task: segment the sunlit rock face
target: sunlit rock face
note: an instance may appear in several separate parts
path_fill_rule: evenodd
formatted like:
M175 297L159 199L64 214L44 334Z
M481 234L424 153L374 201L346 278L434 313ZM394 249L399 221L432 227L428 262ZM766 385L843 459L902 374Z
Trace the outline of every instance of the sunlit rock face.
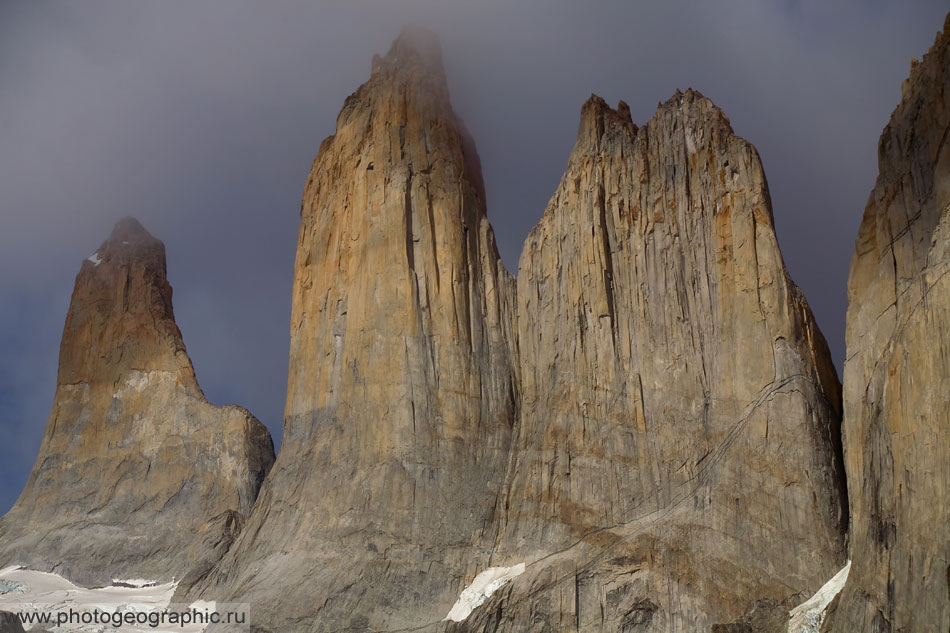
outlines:
M254 624L266 630L380 630L440 622L487 557L487 548L472 547L491 523L504 474L517 400L514 282L501 263L485 212L485 199L477 153L449 102L438 42L429 33L407 29L384 57L375 57L370 79L345 101L333 135L322 143L304 192L294 278L288 394L283 445L258 507L236 546L212 576L191 590L193 595L255 603Z
M595 96L583 108L578 139L560 185L522 253L517 284L502 268L487 218L477 156L449 103L438 46L428 34L407 31L373 65L371 79L345 101L333 136L323 142L305 188L295 270L284 446L247 526L223 561L207 576L179 588L182 601L196 598L253 603L253 624L259 631L751 631L764 633L788 624L788 611L813 594L845 564L846 502L840 444L840 385L811 311L785 270L774 231L768 191L757 152L734 133L722 112L698 92L676 93L642 129L635 126L625 105L615 110Z
M273 444L266 428L245 409L235 406L218 407L208 403L199 387L172 311L172 290L166 278L164 245L129 217L117 224L111 236L83 264L78 274L63 333L55 399L37 461L26 486L15 506L0 522L0 568L14 563L45 571L55 571L85 585L107 584L114 577L168 580L211 565L221 556L254 503L260 486L274 459Z
M786 273L774 232L768 190L756 150L734 134L723 112L701 94L691 91L668 100L642 129L634 125L623 102L616 111L594 96L583 107L578 138L565 174L542 219L528 237L517 274L522 418L513 445L492 566L528 560L527 570L498 591L453 630L462 631L568 630L609 631L760 631L787 624L787 610L813 593L844 564L847 517L840 450L835 450L840 414L839 385L823 338L802 295Z
M830 629L838 633L856 631L917 633L950 630L950 393L950 145L947 131L950 126L950 17L929 53L919 63L915 61L902 90L903 96L879 142L879 177L867 204L851 263L844 386L844 441L852 514L852 570Z

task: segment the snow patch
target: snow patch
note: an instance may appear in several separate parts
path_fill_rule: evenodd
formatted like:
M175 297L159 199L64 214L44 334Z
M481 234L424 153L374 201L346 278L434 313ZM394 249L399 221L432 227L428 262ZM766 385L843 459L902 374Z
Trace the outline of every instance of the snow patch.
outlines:
M0 595L16 595L25 593L27 590L26 586L20 583L10 580L0 579Z
M847 581L851 566L851 560L830 580L824 585L808 600L792 610L789 615L788 633L817 633L825 618L827 607L843 588Z
M444 619L459 622L463 621L470 615L472 611L483 603L497 590L525 571L525 563L520 563L511 567L495 567L487 569L477 575L470 585L462 591L457 601Z
M119 612L147 612L160 611L168 607L177 586L176 582L159 584L154 581L140 579L112 581L126 586L113 586L91 589L83 588L56 574L35 571L16 566L0 569L0 585L16 586L19 592L0 593L0 611L14 612L45 612L54 614L67 611L88 612L99 610L112 613ZM138 633L173 630L185 633L201 633L206 625L194 624L182 626L161 626L156 629L147 624L123 625L117 628L109 627L104 628L103 624L71 624L62 626L55 626L52 630L57 633L99 633L104 630L125 633ZM197 609L215 610L215 603L197 602L189 606ZM28 631L37 625L24 624L24 628Z
M91 262L96 266L98 266L101 262L98 251L86 259Z
M158 583L155 581L140 579L124 579L112 578L112 585L118 587L138 588L155 587Z
M116 391L115 398L122 398L130 392L140 393L149 385L152 378L161 378L163 374L169 373L156 370L145 372L138 370L131 370L128 374L123 386ZM130 582L138 582L136 581L127 581Z

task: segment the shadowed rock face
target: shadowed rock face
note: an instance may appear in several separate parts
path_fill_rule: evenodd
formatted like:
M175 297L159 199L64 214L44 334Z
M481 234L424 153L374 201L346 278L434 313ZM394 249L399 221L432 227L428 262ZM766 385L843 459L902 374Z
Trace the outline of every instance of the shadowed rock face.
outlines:
M814 592L844 564L847 521L840 450L835 449L840 413L839 387L826 345L802 295L787 275L775 237L767 186L755 148L733 134L727 118L707 99L691 90L664 103L645 127L636 128L624 103L615 111L595 96L584 105L577 141L564 176L543 217L526 241L517 277L522 404L492 566L528 561L527 570L453 631L564 630L617 631L765 631L784 623L786 610Z
M921 633L950 631L950 505L947 500L950 479L950 234L950 16L924 60L914 63L902 90L903 95L879 143L879 177L868 201L851 262L844 389L844 442L852 512L852 569L830 629L842 633L853 631Z
M503 480L517 400L513 278L503 269L486 216L480 169L474 146L451 108L436 39L424 32L404 31L385 57L373 59L372 77L345 101L333 135L322 143L304 192L293 291L289 378L283 446L259 503L238 543L212 575L189 594L254 603L253 622L266 630L381 630L442 620L469 576L487 561L487 551L472 546L489 524Z
M77 277L63 335L55 400L36 464L19 501L0 522L0 566L16 563L65 575L81 584L100 584L118 577L163 580L179 577L196 565L210 566L222 553L221 542L233 537L242 516L248 514L274 458L272 439L264 426L246 410L237 406L217 407L205 401L172 313L172 290L166 278L164 245L132 218L119 221L109 239L84 263Z

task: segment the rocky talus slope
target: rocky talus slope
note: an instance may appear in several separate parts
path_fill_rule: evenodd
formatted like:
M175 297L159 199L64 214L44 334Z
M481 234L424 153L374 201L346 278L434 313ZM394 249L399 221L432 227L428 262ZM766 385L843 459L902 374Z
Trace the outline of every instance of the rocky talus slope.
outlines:
M208 569L224 552L248 514L274 458L273 444L266 428L245 409L235 406L219 407L208 404L199 386L172 311L172 290L166 278L164 245L132 218L120 221L107 241L84 262L77 277L63 333L55 398L37 461L24 490L14 507L0 521L0 568L16 563L45 571L54 571L85 585L100 585L116 578L167 580Z
M844 389L844 441L852 514L852 571L829 629L838 633L863 632L941 633L950 629L950 460L950 218L950 15L943 30L922 62L915 62L902 90L902 101L892 115L879 143L879 176L864 213L851 263Z
M583 107L578 138L562 181L522 251L518 277L518 315L522 394L520 427L514 439L492 565L528 562L525 570L455 631L524 631L527 622L540 631L762 631L784 626L786 611L833 576L845 562L846 507L840 451L835 448L840 416L839 387L826 344L799 289L789 280L776 241L767 186L756 150L733 133L727 119L711 101L692 90L668 100L642 129L634 125L623 102L616 111L594 96Z
M254 604L253 623L268 631L352 631L397 629L442 620L468 578L487 563L487 550L472 546L490 524L503 479L517 403L514 282L501 263L485 213L485 197L475 147L450 107L438 42L424 31L405 31L386 56L373 61L371 78L345 101L333 135L322 143L303 196L293 294L289 381L282 449L257 506L238 542L215 572L188 593Z

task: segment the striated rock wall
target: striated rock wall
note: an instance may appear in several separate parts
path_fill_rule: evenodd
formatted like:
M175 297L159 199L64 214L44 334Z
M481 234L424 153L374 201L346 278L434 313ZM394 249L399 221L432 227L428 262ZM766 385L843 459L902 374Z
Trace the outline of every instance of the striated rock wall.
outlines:
M520 262L517 289L522 401L492 566L528 562L526 570L452 631L522 631L530 621L533 630L634 631L764 631L784 624L786 610L814 592L844 564L847 519L838 433L841 394L828 350L802 294L787 275L774 233L768 189L755 148L733 134L727 118L704 96L690 90L664 103L646 126L636 128L624 103L616 111L594 96L583 107L578 138L565 174L540 223L529 235Z
M334 134L322 144L305 189L296 263L284 446L255 511L234 547L208 576L181 587L180 596L254 603L254 624L260 631L417 630L484 631L771 631L786 626L788 610L812 594L844 565L847 510L839 439L840 387L825 344L804 299L785 271L774 232L767 186L755 148L734 135L726 117L699 93L676 94L639 130L623 104L616 112L595 96L584 106L579 136L561 184L523 249L517 286L501 265L485 213L484 193L473 144L451 110L436 42L424 33L406 32L374 63L371 79L345 101Z
M595 96L583 106L578 138L560 184L523 250L517 282L502 267L488 221L477 153L449 101L438 44L428 33L408 29L373 66L371 78L344 102L335 131L321 146L304 191L294 282L284 446L275 465L268 431L243 408L211 406L200 390L173 315L163 245L132 219L124 220L80 270L64 331L55 403L36 465L21 499L0 522L0 567L16 562L96 585L115 577L182 578L176 600L250 601L255 631L574 631L776 633L791 625L841 633L950 631L950 514L945 499L950 480L950 302L946 285L950 265L949 18L942 35L912 73L880 144L880 174L859 232L850 278L842 450L840 387L824 340L801 292L787 275L776 240L768 190L759 157L712 102L693 90L673 96L644 127L634 126L625 103L614 109ZM851 568L844 567L849 517Z
M950 476L950 265L950 17L924 60L914 63L901 100L879 142L879 176L864 213L851 263L844 389L846 462L851 502L853 566L830 630L843 633L854 631L920 633L950 630L950 510L947 500Z
M333 135L322 143L304 192L294 280L289 380L283 446L260 503L235 547L211 577L191 590L191 594L255 603L254 624L264 630L384 630L442 620L470 575L487 559L487 548L472 547L491 521L504 473L517 402L514 282L501 263L485 213L485 196L475 147L451 108L437 41L425 32L406 30L384 58L374 58L371 78L345 101Z
M250 512L262 482L274 459L273 444L266 428L246 410L238 406L217 407L208 403L199 387L172 311L172 290L166 278L164 245L132 218L119 221L109 239L84 263L78 274L63 333L55 399L35 467L18 502L0 522L0 567L15 563L46 571L56 571L82 584L101 584L116 577L167 580L181 576L197 565L209 567L222 553L221 542L233 537L242 517Z

